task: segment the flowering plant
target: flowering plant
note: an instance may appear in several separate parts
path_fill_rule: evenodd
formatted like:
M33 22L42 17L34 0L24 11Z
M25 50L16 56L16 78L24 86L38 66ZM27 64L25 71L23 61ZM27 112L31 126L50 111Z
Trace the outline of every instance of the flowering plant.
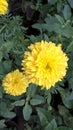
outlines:
M43 0L30 1L12 0L11 1L7 0L0 0L0 102L0 129L5 130L41 130L39 129L46 130L73 130L73 125L72 121L73 117L73 110L72 112L73 106L73 26L72 28L73 20L72 16L73 12L73 2L69 0L60 1L54 0L43 1Z

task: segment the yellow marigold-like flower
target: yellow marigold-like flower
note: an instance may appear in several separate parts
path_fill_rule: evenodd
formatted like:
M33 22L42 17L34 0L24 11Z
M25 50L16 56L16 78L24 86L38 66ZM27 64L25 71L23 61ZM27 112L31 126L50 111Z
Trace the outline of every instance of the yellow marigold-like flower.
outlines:
M56 82L61 81L62 79L66 74L67 69L68 65L67 63L68 59L68 58L64 52L63 52L61 48L61 44L60 44L56 46L55 43L49 42L49 43L45 41L40 41L42 42L38 42L34 44L31 44L28 48L31 50L29 51L24 53L24 59L22 60L22 64L23 68L22 68L24 71L30 83L34 83L40 86L42 86L42 88L44 88L48 89L52 86L54 86Z
M17 96L22 94L25 93L28 86L28 83L25 76L24 77L23 73L19 72L18 68L17 70L16 70L12 72L7 74L5 78L4 77L2 84L3 82L2 86L3 84L4 89L6 92L7 93L14 96Z
M1 14L5 15L7 12L8 8L8 4L7 0L0 0L0 14Z

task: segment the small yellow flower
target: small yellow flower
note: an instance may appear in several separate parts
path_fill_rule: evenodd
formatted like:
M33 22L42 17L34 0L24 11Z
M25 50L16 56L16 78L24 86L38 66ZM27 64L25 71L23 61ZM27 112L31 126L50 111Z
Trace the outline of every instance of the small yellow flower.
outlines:
M3 79L2 86L3 86L6 93L14 96L17 96L22 94L25 93L28 86L28 83L25 76L20 72L19 71L18 69L12 72L7 74L5 78Z
M45 41L40 41L42 42L38 42L34 44L31 44L28 48L31 50L29 51L24 53L24 57L22 61L22 65L23 67L22 69L26 75L30 83L34 83L40 86L42 86L42 88L44 88L48 89L52 86L54 86L56 82L61 81L62 79L66 74L67 69L68 67L68 63L67 65L68 58L64 52L63 52L61 48L61 44L60 44L56 46L55 43L49 42L49 43Z
M0 0L0 14L1 14L5 15L7 12L8 8L8 4L7 0Z

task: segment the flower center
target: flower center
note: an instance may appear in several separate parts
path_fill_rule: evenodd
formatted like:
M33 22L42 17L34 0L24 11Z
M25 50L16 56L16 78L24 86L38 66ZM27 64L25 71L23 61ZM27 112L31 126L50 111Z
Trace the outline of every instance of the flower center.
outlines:
M50 68L48 64L47 62L46 69L49 69Z
M46 69L49 70L52 68L50 66L47 62L46 67Z

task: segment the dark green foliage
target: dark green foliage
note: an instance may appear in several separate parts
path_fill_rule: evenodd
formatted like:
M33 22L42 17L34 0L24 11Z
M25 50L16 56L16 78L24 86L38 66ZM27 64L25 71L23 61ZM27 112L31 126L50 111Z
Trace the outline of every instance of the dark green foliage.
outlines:
M9 1L9 14L2 16L0 14L0 130L73 130L73 0L40 0L33 0L29 1L23 0L13 0ZM40 86L36 86L35 84L30 84L25 94L23 94L20 96L16 96L14 97L5 93L2 86L2 81L6 74L7 74L13 70L17 69L21 70L21 61L23 57L24 53L24 52L28 50L28 46L32 43L34 44L34 43L41 40L52 41L56 43L57 44L61 43L63 51L67 54L69 58L68 65L68 70L66 75L62 81L57 83L55 86L50 88L50 90L44 90L46 89L41 90Z

